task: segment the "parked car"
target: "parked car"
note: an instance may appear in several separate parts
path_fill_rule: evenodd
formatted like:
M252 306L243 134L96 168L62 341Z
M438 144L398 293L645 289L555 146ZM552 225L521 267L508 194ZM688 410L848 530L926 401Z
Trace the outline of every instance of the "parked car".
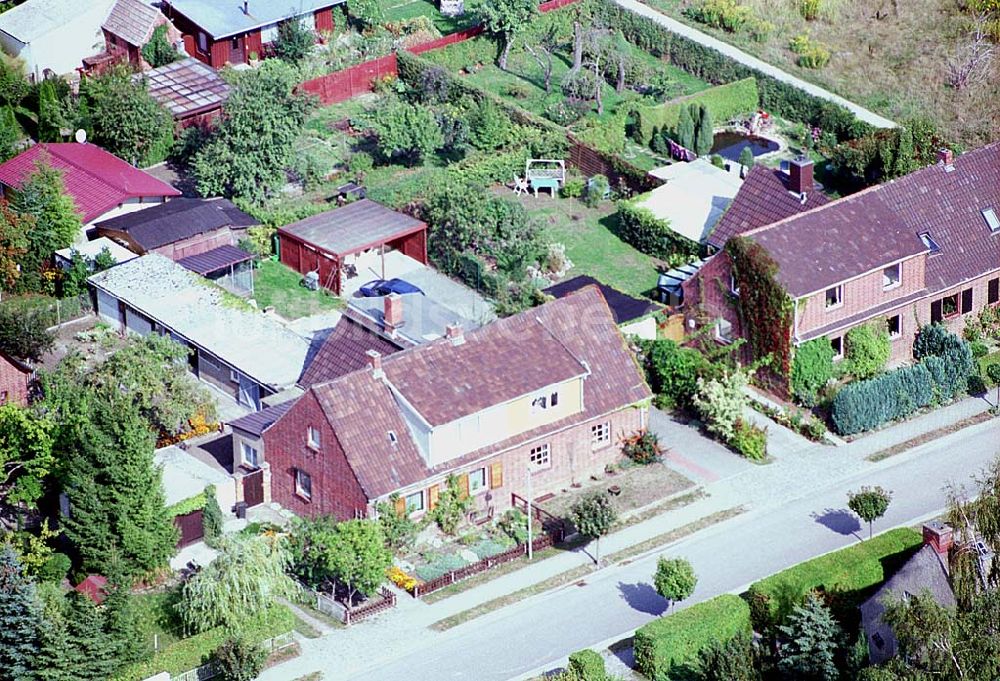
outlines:
M390 293L403 294L410 294L415 293L424 295L424 292L418 287L397 277L389 280L374 280L363 285L360 289L360 295L364 297L379 297L389 295Z

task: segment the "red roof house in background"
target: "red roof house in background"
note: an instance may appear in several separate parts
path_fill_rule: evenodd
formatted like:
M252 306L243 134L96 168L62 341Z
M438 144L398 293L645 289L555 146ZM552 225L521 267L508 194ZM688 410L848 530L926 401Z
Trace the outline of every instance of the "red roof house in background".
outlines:
M162 25L167 27L166 41L172 45L181 42L181 34L157 8L140 0L117 0L102 26L107 52L112 55L120 56L132 64L144 69L151 67L143 58L141 50L150 40L156 28Z
M81 215L84 224L88 225L99 219L106 219L128 212L163 203L172 197L180 196L180 191L95 145L87 143L40 143L0 165L0 187L6 197L18 189L29 175L34 172L39 162L46 163L62 172L66 191L73 199Z
M29 385L33 372L30 366L0 350L0 404L11 403L23 406L27 405L28 401Z
M90 598L95 604L99 604L103 602L107 595L105 589L107 583L107 579L100 575L92 574L79 583L74 589L78 592Z

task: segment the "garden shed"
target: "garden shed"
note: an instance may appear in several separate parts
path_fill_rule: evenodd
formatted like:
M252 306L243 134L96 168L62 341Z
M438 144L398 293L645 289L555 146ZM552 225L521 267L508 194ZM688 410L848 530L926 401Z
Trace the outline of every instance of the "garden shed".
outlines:
M334 210L327 211L278 229L280 262L304 275L317 271L320 285L340 296L344 279L358 275L362 268L357 265L366 258L384 259L386 250L395 250L423 264L427 264L427 225L421 221L367 199L363 199Z

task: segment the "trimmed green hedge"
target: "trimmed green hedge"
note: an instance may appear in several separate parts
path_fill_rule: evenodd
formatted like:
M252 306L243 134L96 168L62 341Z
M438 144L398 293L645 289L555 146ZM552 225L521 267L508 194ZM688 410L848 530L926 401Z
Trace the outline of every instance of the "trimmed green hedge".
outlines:
M194 496L180 501L170 506L166 507L165 511L168 517L173 518L179 516L185 515L194 511L204 509L206 501L204 490Z
M993 364L1000 364L1000 351L997 351L979 358L977 359L979 374L986 385L991 387L995 385L990 379L987 372L987 367Z
M750 608L744 600L731 594L725 594L649 623L637 630L634 638L635 668L654 681L667 681L688 676L701 650L714 643L727 641L741 633L750 633Z
M686 238L671 229L668 221L655 217L651 210L639 205L646 196L642 195L633 199L620 201L617 205L619 222L617 235L623 240L645 254L664 259L677 255L694 256L698 254L699 247L697 243Z
M870 379L851 383L838 392L831 405L831 420L837 434L848 435L866 431L907 416L917 410L930 405L935 397L934 378L926 366L922 363L913 366L906 366Z
M833 596L835 609L841 613L852 612L862 600L870 595L869 590L879 585L900 565L923 543L919 532L908 528L899 528L877 536L872 539L805 562L754 583L745 596L751 604L755 629L760 630L781 621L810 591L820 589Z
M759 95L756 79L749 77L715 87L656 106L643 107L638 110L638 128L641 142L648 145L657 130L672 130L676 127L681 108L694 103L706 106L717 123L726 121L734 117L751 113L757 110L759 105Z
M728 83L749 77L755 77L760 96L760 106L770 112L792 121L808 123L835 134L840 141L856 138L872 131L873 127L859 120L847 109L766 74L739 63L717 51L671 31L652 20L621 7L611 0L593 0L592 7L601 25L613 26L620 30L630 42L656 56L662 57L678 67L701 79L714 84Z
M115 677L113 681L140 681L163 671L176 675L194 669L208 662L210 656L233 632L227 627L217 627L196 635L180 640L153 656L150 660L132 666ZM297 621L292 611L282 605L274 605L268 610L246 623L244 633L248 641L256 645L267 639L293 631Z

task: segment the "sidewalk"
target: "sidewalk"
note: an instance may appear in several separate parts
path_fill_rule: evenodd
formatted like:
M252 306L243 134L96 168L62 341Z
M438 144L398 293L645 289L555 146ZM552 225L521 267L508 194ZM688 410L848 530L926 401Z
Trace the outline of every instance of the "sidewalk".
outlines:
M717 51L742 64L788 84L792 85L812 95L832 102L848 109L859 119L878 128L896 128L896 123L822 88L791 75L730 45L671 18L635 0L614 0L622 7L657 22L671 31Z

